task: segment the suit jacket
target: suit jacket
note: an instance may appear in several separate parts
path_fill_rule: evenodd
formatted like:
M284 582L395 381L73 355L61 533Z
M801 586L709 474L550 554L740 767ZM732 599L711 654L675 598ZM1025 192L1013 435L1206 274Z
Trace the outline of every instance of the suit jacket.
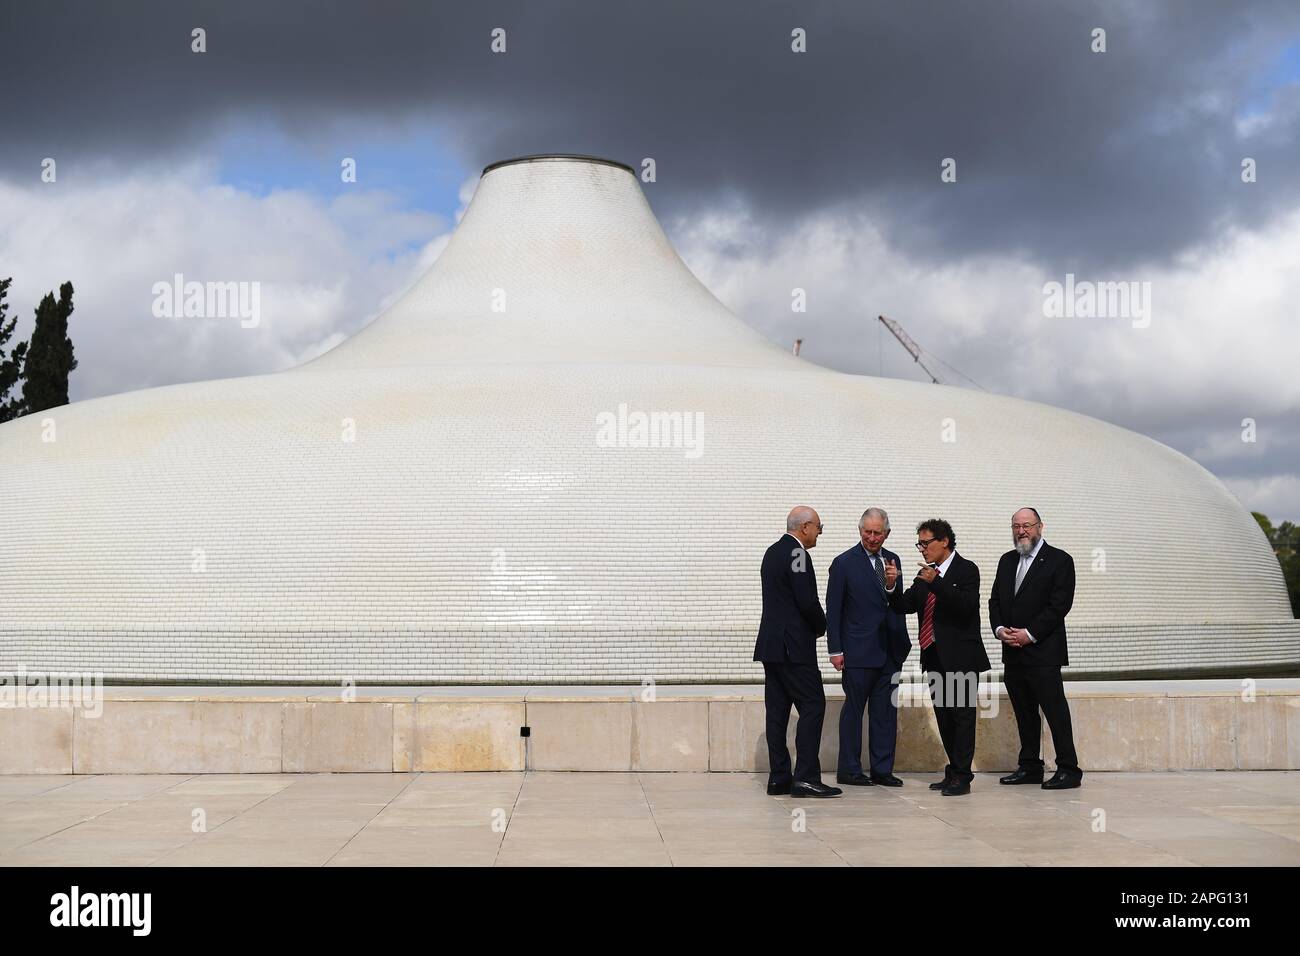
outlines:
M1009 551L1001 557L988 606L990 623L995 633L999 626L1022 627L1030 632L1036 642L1019 648L1002 645L1002 660L1005 666L1068 666L1065 618L1072 606L1076 580L1074 563L1070 554L1044 541L1023 580L1019 592L1015 591L1015 579L1020 557L1016 550Z
M873 569L866 549L859 543L836 557L830 565L826 605L828 651L832 655L844 653L844 667L865 668L883 668L889 661L901 665L911 650L905 618L890 607L886 593ZM902 568L897 554L882 548L880 554L882 560ZM901 577L895 588L902 590Z
M766 550L761 564L762 612L753 660L774 663L813 663L817 661L816 640L826 632L826 618L819 600L811 556L793 536L787 533Z
M922 613L929 593L935 593L934 624L934 645L930 648L938 657L940 669L945 672L981 672L991 667L981 636L979 567L955 552L946 574L929 583L918 577L905 592L900 587L889 595L891 606L902 613ZM918 634L921 623L918 617Z

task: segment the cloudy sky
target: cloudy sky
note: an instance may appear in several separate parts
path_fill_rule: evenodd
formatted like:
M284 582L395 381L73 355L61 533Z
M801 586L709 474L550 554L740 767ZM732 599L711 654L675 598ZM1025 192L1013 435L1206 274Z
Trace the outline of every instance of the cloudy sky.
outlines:
M1081 411L1148 434L1192 456L1220 476L1249 508L1300 521L1300 5L1291 0L1055 3L1034 0L843 2L483 2L71 3L6 0L0 12L0 277L13 276L9 302L26 337L38 297L66 279L75 284L73 400L175 382L273 371L301 363L354 333L401 293L436 257L485 164L520 154L574 151L658 166L648 197L689 266L742 318L784 347L802 336L807 359L844 371L918 379L921 373L873 317L894 316L920 344L987 389ZM232 320L157 320L151 287L178 272L189 278L261 282L263 322L253 331ZM1043 287L1070 274L1078 281L1151 283L1150 319L1045 315ZM807 289L808 312L790 311L793 287ZM342 158L357 160L357 182L341 182ZM192 51L194 28L206 30L206 53ZM791 50L794 29L806 30L806 53ZM944 159L956 160L956 182L941 181ZM496 27L506 30L506 52L491 50ZM1243 418L1255 421L1255 442L1242 441ZM45 159L55 160L55 182L41 181Z

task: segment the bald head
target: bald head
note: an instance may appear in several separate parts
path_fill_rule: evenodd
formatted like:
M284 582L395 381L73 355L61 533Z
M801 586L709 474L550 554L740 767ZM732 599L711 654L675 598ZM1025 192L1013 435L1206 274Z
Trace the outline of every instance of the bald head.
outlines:
M822 530L822 526L818 514L813 508L806 506L798 506L791 510L787 518L787 532L796 537L805 548L810 548L814 547Z

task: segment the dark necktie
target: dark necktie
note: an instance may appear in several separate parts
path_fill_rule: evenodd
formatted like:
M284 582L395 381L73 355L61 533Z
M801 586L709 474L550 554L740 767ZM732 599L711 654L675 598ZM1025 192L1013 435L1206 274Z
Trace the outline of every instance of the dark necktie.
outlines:
M936 599L934 592L930 592L927 596L923 611L919 639L919 645L922 650L927 649L934 641L934 635L933 616Z
M1015 580L1015 586L1013 595L1018 594L1023 581L1032 562L1031 556L1027 554L1021 556Z
M870 560L874 571L882 589L885 590L885 575L883 566L883 562L878 555L869 555Z

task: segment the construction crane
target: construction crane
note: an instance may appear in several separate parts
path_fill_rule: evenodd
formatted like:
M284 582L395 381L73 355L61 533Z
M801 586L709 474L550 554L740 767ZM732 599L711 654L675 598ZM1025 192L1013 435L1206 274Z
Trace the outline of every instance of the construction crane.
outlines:
M928 358L943 365L958 376L981 390L988 391L980 385L933 353L923 348L911 338L898 322L883 315L879 315L878 319L894 336L913 358L914 362L919 365L931 379L934 384L944 384L940 379L922 359L923 354Z
M879 314L878 319L894 336L913 358L916 363L922 368L935 384L941 384L940 380L921 360L922 349L906 332L898 322Z

